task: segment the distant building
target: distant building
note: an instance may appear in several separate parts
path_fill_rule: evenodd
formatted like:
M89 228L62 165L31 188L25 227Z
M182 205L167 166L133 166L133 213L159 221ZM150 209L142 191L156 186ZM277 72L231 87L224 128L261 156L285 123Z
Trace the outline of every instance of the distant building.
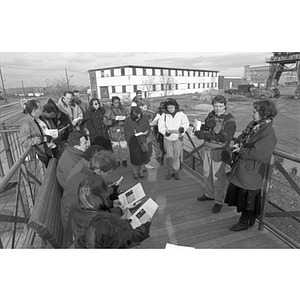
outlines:
M242 77L240 76L218 76L218 88L221 89L227 90L230 89L238 89L238 87L242 82Z
M174 68L125 65L126 66L110 67L98 69L93 69L88 71L89 75L91 91L91 96L101 99L109 99L114 96L118 96L125 101L133 98L137 90L143 90L143 97L153 97L177 95L188 93L192 93L218 89L218 71L193 69Z

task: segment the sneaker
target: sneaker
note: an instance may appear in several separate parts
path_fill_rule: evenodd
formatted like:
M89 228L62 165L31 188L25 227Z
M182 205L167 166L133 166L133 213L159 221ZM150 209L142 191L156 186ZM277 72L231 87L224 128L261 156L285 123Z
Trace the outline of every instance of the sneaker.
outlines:
M197 198L198 201L211 201L216 200L214 198L210 198L205 195L202 196Z
M216 203L212 209L213 214L214 213L217 213L221 211L222 207L222 205Z
M146 178L145 177L145 175L141 174L139 174L139 177L142 179Z
M173 173L169 173L166 177L165 179L168 180L172 178L174 174Z
M155 169L154 165L153 167L149 162L149 164L145 164L145 168L150 169Z
M174 177L176 180L180 180L180 177L178 172L176 172L174 173Z
M133 175L133 177L137 180L139 180L141 178L137 175Z
M256 219L255 218L251 218L249 221L249 227L250 227L254 226Z
M124 167L127 167L127 161L123 161L122 164Z
M230 231L234 231L237 232L243 230L247 230L248 228L248 224L244 224L239 222L239 223L236 224L228 228Z

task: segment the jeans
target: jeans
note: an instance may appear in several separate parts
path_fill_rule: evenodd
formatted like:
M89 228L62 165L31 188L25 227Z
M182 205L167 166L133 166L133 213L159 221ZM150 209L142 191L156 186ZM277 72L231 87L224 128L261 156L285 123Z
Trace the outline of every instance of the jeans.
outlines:
M173 141L167 140L169 139L164 138L164 145L167 158L167 164L169 171L169 173L173 173L178 171L180 167L180 159L183 145L183 141L177 140Z
M134 175L136 177L140 175L142 176L143 174L144 165L143 164L138 166L132 165L133 176Z
M123 161L129 161L129 149L128 149L126 141L122 141L118 142L111 141L112 145L113 151L118 161L122 162Z
M226 183L225 164L221 161L216 161L211 158L211 150L207 150L205 149L204 153L203 172L204 180L206 191L206 196L210 198L214 198L216 203L222 205L224 204L224 202L226 191Z

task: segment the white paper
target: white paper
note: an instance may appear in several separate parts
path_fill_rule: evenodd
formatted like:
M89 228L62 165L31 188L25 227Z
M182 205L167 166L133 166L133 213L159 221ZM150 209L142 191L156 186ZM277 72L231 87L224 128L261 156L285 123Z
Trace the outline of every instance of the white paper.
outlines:
M123 206L124 205L126 207L132 207L140 200L144 197L145 197L145 194L143 189L141 183L139 183L137 184L128 190L118 196L119 199Z
M198 131L202 128L201 127L202 124L200 120L195 119L194 122L194 131Z
M68 128L70 124L68 124L68 125L58 130L59 133L61 133L66 129Z
M151 220L156 211L158 207L158 204L155 202L150 198L129 218L131 221L130 225L131 225L133 229L134 229L147 222Z
M82 120L83 119L79 117L75 119L71 122L74 124L75 124Z
M124 121L126 118L126 116L116 116L116 121Z
M195 249L194 247L180 246L172 244L166 243L166 245L165 249L174 249L178 250L183 249Z
M53 138L57 138L58 136L58 130L56 129L49 129L45 128L44 130L44 134L52 137Z

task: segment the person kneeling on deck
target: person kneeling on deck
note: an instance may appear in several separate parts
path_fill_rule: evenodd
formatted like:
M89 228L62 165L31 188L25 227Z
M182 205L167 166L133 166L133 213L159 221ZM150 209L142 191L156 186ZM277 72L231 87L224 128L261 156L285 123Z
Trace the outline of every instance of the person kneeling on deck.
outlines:
M180 159L183 147L183 139L184 133L188 130L189 126L189 121L186 115L181 111L179 111L179 106L176 100L171 98L168 98L165 103L165 111L159 119L158 124L158 129L160 133L164 136L164 145L167 158L167 164L169 172L167 176L166 175L166 180L172 179L173 175L176 180L180 179L178 171L180 167Z
M198 201L204 201L215 200L215 204L212 210L213 213L217 213L221 210L224 203L226 188L226 181L225 164L221 159L221 151L229 145L236 131L236 125L234 117L228 111L226 105L227 102L225 96L219 95L212 99L213 111L210 112L205 120L205 124L201 126L200 131L196 131L195 134L198 139L204 139L204 151L203 174L206 193L202 196L197 198Z
M131 226L127 220L122 220L119 215L114 213L109 207L108 202L108 186L102 177L95 175L85 179L80 184L78 190L78 201L74 202L70 214L68 226L68 230L72 233L75 239L74 244L75 248L105 248L109 249L128 248L135 248L144 240L149 237L150 221L134 229Z
M234 142L235 152L238 153L238 158L232 168L229 184L224 202L230 206L237 206L237 212L241 212L241 216L238 223L228 229L234 231L246 230L255 224L255 220L258 216L260 212L261 202L261 190L266 169L266 165L269 161L277 143L275 132L272 125L273 119L277 114L277 110L273 102L266 100L262 100L253 102L253 113L252 111L253 120L242 133Z
M63 152L58 162L56 174L58 182L62 189L66 188L65 187L66 180L69 174L72 169L82 158L84 153L88 148L90 146L88 136L82 131L73 131L69 136L66 149Z

